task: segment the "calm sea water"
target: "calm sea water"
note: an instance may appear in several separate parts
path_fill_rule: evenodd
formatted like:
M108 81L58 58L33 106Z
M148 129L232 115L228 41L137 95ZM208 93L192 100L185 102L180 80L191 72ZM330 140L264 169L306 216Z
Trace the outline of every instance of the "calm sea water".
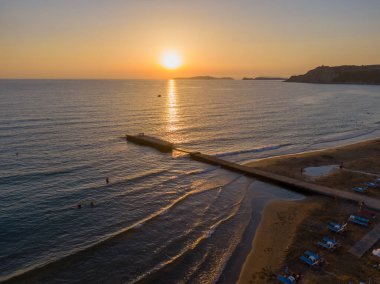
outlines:
M216 155L237 162L242 162L265 157L328 147L380 136L380 86L324 85L285 83L277 81L139 81L1 80L0 88L0 281L20 273L42 267L31 279L36 283L71 283L75 282L118 283L152 282L157 283L214 283L239 243L248 224L257 217L265 202L274 198L289 199L301 198L298 194L220 169L192 161L183 155L161 153L152 149L127 143L122 137L127 133L145 132L174 142L185 148ZM110 177L110 184L105 184L105 177Z

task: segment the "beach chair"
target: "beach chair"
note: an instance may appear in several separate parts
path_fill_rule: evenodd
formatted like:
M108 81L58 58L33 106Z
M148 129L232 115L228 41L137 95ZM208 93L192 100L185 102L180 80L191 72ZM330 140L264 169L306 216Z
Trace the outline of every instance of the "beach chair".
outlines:
M284 276L282 275L278 275L278 277L277 278L279 282L286 284L292 284L296 283L295 280L292 279Z
M316 244L328 250L333 251L338 247L338 242L327 237L323 237L323 242L320 241Z
M361 193L366 193L367 189L362 187L355 187L352 189L356 192Z
M380 177L378 177L377 179L376 177L376 182L379 183L380 183Z
M310 251L306 251L305 253L304 251L304 254L310 257L312 257L316 259L320 259L319 255L314 253Z
M376 183L372 182L368 182L366 183L367 187L369 187L373 188L377 187Z
M347 223L346 223L342 225L334 222L330 222L327 227L330 230L337 233L343 233L346 229Z
M316 254L310 251L306 251L300 258L300 260L304 262L310 266L312 267L317 266L321 263L321 258Z
M331 248L328 244L324 242L318 241L317 244L318 245L326 249L331 250Z
M304 256L303 254L300 258L300 260L304 262L310 266L314 266L315 264L315 262L310 259L309 258Z
M360 221L364 222L369 223L370 220L366 218L365 218L355 215L352 214L351 216L354 216L352 217Z
M350 214L349 221L362 226L368 227L369 223L369 219L368 219L358 216L352 214L351 216Z

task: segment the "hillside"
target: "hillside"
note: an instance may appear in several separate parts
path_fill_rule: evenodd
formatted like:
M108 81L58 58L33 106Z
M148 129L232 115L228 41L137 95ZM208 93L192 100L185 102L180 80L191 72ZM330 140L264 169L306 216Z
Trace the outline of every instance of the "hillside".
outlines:
M292 76L286 81L289 82L316 83L324 83L337 84L341 83L352 84L380 84L380 65L347 66L337 66L333 67L325 66L321 66L309 71L305 75Z

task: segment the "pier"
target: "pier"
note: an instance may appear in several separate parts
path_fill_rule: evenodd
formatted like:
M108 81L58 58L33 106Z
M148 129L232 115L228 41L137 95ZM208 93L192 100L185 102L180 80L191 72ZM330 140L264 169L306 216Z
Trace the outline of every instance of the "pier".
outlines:
M127 141L129 141L138 144L152 147L157 149L162 152L171 152L174 148L174 144L160 139L158 138L146 135L143 133L141 133L137 135L128 135L127 133L126 137Z
M380 223L379 223L367 234L352 247L349 251L352 254L359 258L365 253L372 247L375 245L380 238Z
M196 161L202 162L213 165L222 167L222 168L256 178L263 181L285 187L291 189L308 193L313 193L356 202L364 202L366 206L375 210L380 210L380 200L353 192L345 191L333 188L317 185L292 178L264 171L235 163L213 156L197 152L191 152L178 148L172 143L153 137L142 134L137 135L126 135L126 139L131 142L152 147L164 152L169 152L176 150L189 153L191 158Z

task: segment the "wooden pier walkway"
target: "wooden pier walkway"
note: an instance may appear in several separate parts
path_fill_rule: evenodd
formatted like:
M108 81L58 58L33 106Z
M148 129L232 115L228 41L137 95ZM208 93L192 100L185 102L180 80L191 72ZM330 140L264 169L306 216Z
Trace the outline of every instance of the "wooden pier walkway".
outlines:
M349 250L350 253L360 258L364 253L374 246L376 242L380 239L380 223L378 223L373 229L360 240Z
M137 135L128 135L127 133L126 138L127 140L137 144L154 147L155 148L163 152L171 152L174 148L174 144L158 138L146 135L143 133L141 133Z
M375 210L380 210L380 200L353 192L350 192L318 185L302 181L292 178L264 171L242 165L221 159L217 157L197 152L189 152L190 156L193 160L219 166L226 169L248 175L267 182L309 193L315 193L332 197L358 202L364 202L367 208L368 207ZM174 144L160 139L145 135L141 134L137 135L126 135L127 140L139 144L153 147L161 151L168 152L175 150L187 152L187 151L177 148Z

